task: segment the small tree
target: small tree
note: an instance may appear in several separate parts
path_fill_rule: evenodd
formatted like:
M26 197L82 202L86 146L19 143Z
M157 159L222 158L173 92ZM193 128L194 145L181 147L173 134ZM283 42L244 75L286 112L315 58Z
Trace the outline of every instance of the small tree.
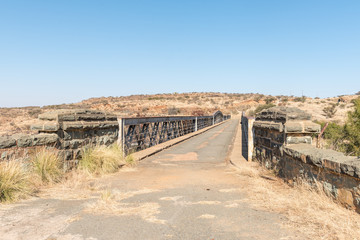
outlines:
M168 107L168 115L176 115L180 113L182 111L178 108L174 107L170 107L169 109Z
M266 104L268 104L272 103L277 99L273 97L269 97L265 99Z
M323 137L325 139L326 139L328 144L331 149L342 152L346 152L346 149L344 145L345 137L344 131L344 127L343 126L333 122L329 122L328 126L324 132ZM325 126L325 122L321 122L318 124L321 124L321 128L323 128Z
M336 106L337 108L337 104L332 103L331 105L330 103L330 106L324 108L323 110L324 114L323 115L327 118L332 118L335 114L337 111Z
M360 156L360 97L353 101L355 109L354 111L348 113L348 117L346 123L344 127L345 139L347 139L346 144L346 152L351 155L353 155Z

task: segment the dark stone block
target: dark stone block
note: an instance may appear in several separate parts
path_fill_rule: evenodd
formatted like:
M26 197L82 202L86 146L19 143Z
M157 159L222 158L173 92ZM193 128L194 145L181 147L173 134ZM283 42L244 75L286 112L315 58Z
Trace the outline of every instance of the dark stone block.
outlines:
M37 134L32 136L33 138L33 146L37 146L50 145L54 146L58 144L59 139L57 134Z
M17 146L20 147L29 147L34 146L34 137L31 135L18 135L17 137L16 135L17 142Z
M12 146L16 146L16 140L10 137L0 137L0 149L14 147Z

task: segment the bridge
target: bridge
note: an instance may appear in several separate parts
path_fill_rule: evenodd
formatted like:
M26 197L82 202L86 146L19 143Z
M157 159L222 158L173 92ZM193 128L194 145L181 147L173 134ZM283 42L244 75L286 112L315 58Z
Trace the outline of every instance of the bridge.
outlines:
M0 239L309 239L309 235L283 226L288 220L283 213L266 210L251 194L257 194L248 191L254 179L248 177L255 173L241 170L248 156L252 155L252 133L261 130L263 135L259 133L255 141L255 156L265 140L257 139L270 131L282 128L270 122L263 121L272 114L265 115L252 127L254 119L245 116L241 119L232 119L217 111L214 115L203 117L183 117L119 119L119 141L127 154L132 152L135 157L142 160L135 168L123 168L117 173L100 178L86 181L72 179L42 192L38 197L13 205L0 207ZM273 176L261 175L263 182L277 183ZM298 140L307 139L305 131ZM290 133L286 140L294 140ZM281 117L279 112L275 117Z

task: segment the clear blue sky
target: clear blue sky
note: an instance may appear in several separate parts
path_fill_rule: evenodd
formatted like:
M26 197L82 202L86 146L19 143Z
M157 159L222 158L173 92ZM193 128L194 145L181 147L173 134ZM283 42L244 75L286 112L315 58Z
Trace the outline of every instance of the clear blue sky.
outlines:
M343 94L352 94L360 90L360 1L318 0L217 0L183 0L179 1L137 0L124 1L88 0L62 0L54 1L42 0L0 0L0 107L58 104L76 102L91 97L180 92L255 92L277 95L301 95L325 97Z

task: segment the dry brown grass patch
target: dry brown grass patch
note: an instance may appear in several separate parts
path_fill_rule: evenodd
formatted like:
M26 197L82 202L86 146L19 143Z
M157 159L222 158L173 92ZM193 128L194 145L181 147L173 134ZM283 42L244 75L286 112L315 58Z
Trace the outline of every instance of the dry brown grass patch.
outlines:
M8 162L1 162L0 165L0 202L12 202L24 197L31 192L31 188L29 184L29 175L24 166L21 162L13 160Z
M271 173L259 167L249 166L245 161L237 172L239 177L247 183L243 185L247 193L249 203L259 208L284 214L290 220L284 223L284 226L296 229L314 239L360 239L360 216L355 212L344 208L336 203L331 199L319 188L315 189L311 187L306 183L300 182L294 187L289 186L279 179L276 181L261 177Z
M148 193L155 191L147 189L131 192L124 195L119 192L113 191L108 189L101 192L98 200L94 203L89 204L85 210L87 212L94 214L118 215L121 216L139 216L144 220L153 223L163 224L167 221L156 218L156 215L160 213L159 209L160 205L154 202L136 203L125 203L121 201L133 195Z

